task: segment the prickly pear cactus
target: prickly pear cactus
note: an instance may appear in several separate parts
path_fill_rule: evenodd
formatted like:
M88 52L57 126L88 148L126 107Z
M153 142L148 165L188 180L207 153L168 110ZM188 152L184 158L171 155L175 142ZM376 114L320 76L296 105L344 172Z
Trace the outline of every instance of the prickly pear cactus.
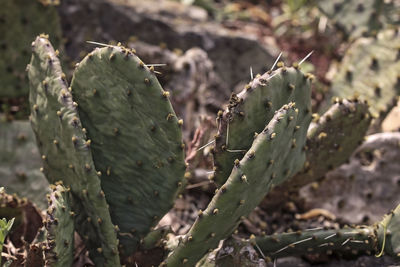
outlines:
M361 227L359 228L353 228L333 229L325 230L322 228L311 229L303 231L298 231L289 233L275 234L270 236L258 237L250 241L257 245L265 256L272 258L277 258L289 256L319 253L326 253L328 250L338 252L338 251L349 252L353 250L359 252L373 252L377 245L373 227Z
M205 211L200 213L198 218L190 230L182 239L178 246L167 259L164 265L171 266L192 266L209 250L217 246L220 240L229 236L239 224L241 219L252 211L277 181L282 181L288 178L293 171L288 169L291 158L298 155L292 151L296 148L292 145L295 141L299 146L305 145L295 139L298 126L308 128L309 121L307 116L303 116L302 120L298 120L300 111L296 108L294 103L289 103L276 112L269 124L258 134L251 147L242 160L236 160L232 172L227 181L217 192ZM305 136L299 139L305 141Z
M396 103L396 98L400 93L400 63L399 59L400 47L400 36L398 31L392 30L387 30L379 33L376 37L362 38L353 43L346 53L343 59L338 72L332 81L331 96L343 98L347 98L359 95L361 100L366 100L371 104L370 111L374 117L384 117Z
M100 173L101 184L107 200L113 222L119 227L120 252L126 255L131 254L136 248L139 243L173 205L174 200L178 192L183 186L183 178L186 167L184 161L184 148L181 131L182 121L178 119L168 98L170 94L162 89L154 73L153 68L148 68L131 50L121 47L111 46L98 49L88 55L79 65L75 71L72 83L72 92L74 100L78 103L79 115L91 141L90 148L93 152L93 157L96 168Z
M398 1L392 0L387 1L377 0L319 0L317 3L319 9L331 19L339 29L343 31L346 35L350 35L355 38L367 34L375 33L381 29L387 24L399 24L400 18L399 12L398 12L400 5Z
M369 128L371 120L371 116L366 103L357 99L351 100L346 100L336 99L335 102L316 122L311 124L307 132L306 151L306 161L302 170L288 180L273 189L262 202L262 206L264 210L274 210L288 201L290 193L298 193L299 189L304 186L323 178L326 173L346 162L363 140L366 133Z
M400 259L400 205L397 207L384 217L382 221L378 223L377 229L378 243L378 247L380 250L378 257L384 253L393 257Z
M62 267L63 266L72 266L74 255L74 217L70 206L71 202L70 190L61 184L52 186L52 191L48 200L49 207L48 207L46 215L45 226L47 230L47 238L45 244L46 246L45 251L45 260L46 266Z
M378 257L385 254L398 259L400 258L400 205L384 217L383 220L371 226L351 227L347 227L340 229L327 230L319 228L289 233L278 234L250 239L250 242L257 246L262 252L266 256L273 258L314 253L341 252L362 252L376 255Z
M0 186L4 186L8 193L18 193L19 196L26 197L36 204L39 208L43 209L47 208L46 195L49 191L45 188L48 188L48 182L42 172L40 172L41 162L40 154L36 144L36 140L29 121L0 122Z
M339 166L348 160L357 147L361 144L368 130L371 120L371 116L368 110L368 104L357 99L353 100L337 99L330 109L313 124L308 128L306 147L306 161L304 169L289 180L283 186L290 188L298 188L315 181L319 178L323 177L327 172Z
M58 47L61 42L61 29L58 15L54 6L50 5L46 5L36 0L1 0L0 4L0 79L1 83L0 88L0 97L9 97L28 96L29 88L25 70L30 58L30 47L29 45L36 36L42 33L48 33L52 41Z
M218 126L218 132L215 138L215 146L213 150L214 162L214 178L218 185L222 185L226 180L231 172L235 159L241 159L251 146L254 135L261 132L274 115L279 108L293 100L299 110L298 121L311 121L311 107L310 100L311 96L310 81L311 76L305 75L297 68L292 68L282 67L275 71L267 73L254 79L242 92L236 95L232 95L230 102L227 108L224 112L220 111L217 118ZM287 163L287 167L289 171L297 170L303 164L305 156L301 146L305 140L305 135L308 127L304 127L299 123L300 128L298 128L294 137L297 143L291 144L298 147L293 152L296 156L289 159Z
M83 238L89 250L92 260L99 266L120 266L117 244L116 231L111 221L107 203L100 185L99 174L94 165L90 148L90 140L86 138L86 130L82 128L76 108L76 103L72 101L72 97L56 54L48 39L39 36L32 44L33 55L28 68L28 73L30 84L31 123L37 139L43 162L43 171L50 182L63 181L64 185L70 187L73 198L73 212L76 216L75 223L78 232Z

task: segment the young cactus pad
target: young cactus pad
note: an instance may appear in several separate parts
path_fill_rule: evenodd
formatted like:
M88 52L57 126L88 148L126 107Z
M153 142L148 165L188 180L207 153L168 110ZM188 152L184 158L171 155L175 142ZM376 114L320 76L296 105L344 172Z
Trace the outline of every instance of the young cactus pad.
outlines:
M375 117L386 114L396 103L396 98L400 93L400 38L399 31L391 30L387 30L379 33L376 37L362 38L353 43L346 53L343 59L338 72L332 81L331 95L334 97L346 98L350 98L356 95L362 100L367 100L370 105L370 112Z
M305 156L300 144L304 144L308 125L311 120L311 97L310 80L308 75L304 75L298 68L292 68L282 67L272 73L268 72L261 76L257 77L240 93L231 97L230 102L227 108L224 112L220 111L217 118L218 124L218 132L215 139L214 158L215 173L214 178L218 185L222 185L226 180L229 175L234 164L234 160L238 158L241 159L251 146L255 133L260 133L271 119L279 108L292 101L296 103L296 108L299 110L298 121L303 123L296 123L300 127L296 132L294 137L297 143L292 145L297 147L293 152L298 156L289 158L286 165L293 175L300 168L304 162Z
M190 230L183 238L178 246L167 259L164 264L168 266L193 266L208 250L216 247L221 239L228 237L235 229L243 217L249 214L269 191L276 180L283 180L288 178L290 174L287 163L291 158L298 156L293 151L293 141L296 135L298 123L303 127L308 128L309 119L298 120L299 112L294 103L289 103L280 109L269 123L254 140L251 147L242 160L236 160L231 174L226 182L217 192L205 211L200 213L198 218ZM301 147L305 143L298 143ZM305 141L305 136L300 139Z
M82 127L78 114L66 81L56 54L47 38L39 37L32 43L33 56L27 69L30 82L30 97L31 121L43 160L43 171L51 184L61 180L67 186L71 188L72 198L74 202L73 207L77 231L83 237L90 252L90 256L97 266L119 266L120 262L118 254L116 234L110 216L108 208L92 158L90 148L90 141L86 138L85 131Z
M326 112L308 129L306 147L306 156L307 160L304 169L281 186L292 189L300 187L315 181L322 177L330 170L342 164L349 159L354 150L361 144L368 129L371 121L371 116L368 110L369 106L364 102L357 100L345 100L337 99L327 112Z
M270 236L258 237L250 240L266 256L271 258L320 253L345 252L360 252L373 253L378 257L385 254L400 260L400 205L382 219L383 220L371 226L357 227L347 227L337 230L313 229L289 233L277 234Z
M306 151L306 161L302 170L288 180L273 189L263 202L262 206L268 210L274 210L283 203L287 202L288 192L296 192L302 187L313 182L317 181L321 178L329 171L339 166L348 160L352 154L362 141L370 125L371 117L366 103L357 99L353 100L345 100L337 99L335 102L316 122L311 124L307 132Z
M45 226L47 230L47 236L45 254L46 266L62 267L65 266L72 266L74 255L74 219L71 215L70 198L70 191L62 185L60 184L52 187L52 191L48 199L49 205L46 215Z
M1 83L0 88L0 97L12 97L27 96L29 91L28 82L26 78L25 68L30 59L30 43L36 36L44 32L50 34L52 41L57 47L61 42L61 28L57 11L55 7L51 5L45 6L37 0L0 0L0 79Z
M110 46L94 50L81 62L75 71L71 86L74 100L78 103L79 114L88 136L92 141L90 147L93 153L93 157L97 170L101 172L100 179L109 207L113 223L119 226L120 252L127 256L136 249L140 239L144 238L153 226L173 207L173 203L178 192L183 186L183 179L186 166L184 160L184 149L181 130L182 121L178 119L171 105L168 92L163 91L154 73L153 68L149 68L130 50L120 46Z

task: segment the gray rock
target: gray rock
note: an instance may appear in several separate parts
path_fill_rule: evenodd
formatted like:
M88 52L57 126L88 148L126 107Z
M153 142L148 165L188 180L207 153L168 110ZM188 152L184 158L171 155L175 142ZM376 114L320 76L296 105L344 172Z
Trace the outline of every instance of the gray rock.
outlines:
M397 206L400 202L400 167L399 163L400 153L400 133L381 133L368 136L365 142L356 150L349 163L343 165L339 168L327 174L326 179L322 181L317 189L308 188L304 188L301 192L302 197L307 201L306 205L310 208L322 208L328 210L347 223L363 224L372 223L381 219L383 215Z
M228 88L233 88L240 81L246 81L250 80L249 67L252 66L255 74L269 69L273 63L278 51L275 47L262 43L261 39L256 36L237 30L228 29L215 22L209 20L205 11L196 7L183 5L176 2L167 1L113 0L64 0L59 9L62 19L63 30L67 35L66 49L69 55L76 59L85 46L90 51L94 46L84 45L87 40L107 42L113 40L127 42L131 36L136 36L141 41L154 45L165 44L170 50L179 49L185 51L193 47L198 47L206 51L210 59L214 62L215 70L225 83Z

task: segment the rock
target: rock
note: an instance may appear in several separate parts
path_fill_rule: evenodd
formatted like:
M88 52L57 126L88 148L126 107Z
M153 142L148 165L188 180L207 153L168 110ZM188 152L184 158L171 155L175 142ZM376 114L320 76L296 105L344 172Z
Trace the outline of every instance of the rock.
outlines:
M394 107L384 120L382 124L382 129L384 132L395 131L399 131L400 129L400 102L398 102L396 107Z
M372 223L381 219L383 215L400 203L400 166L397 161L400 157L400 133L380 133L368 136L365 142L356 150L349 163L343 165L339 168L327 174L326 179L321 182L318 187L310 187L304 188L301 192L301 196L305 199L307 208L323 208L333 213L344 222L358 224L365 224Z
M174 2L164 0L160 1L118 0L99 0L93 1L65 0L59 9L62 19L63 30L67 35L66 49L69 55L76 59L84 46L90 51L94 45L84 44L88 40L106 42L113 40L127 42L133 36L146 43L165 46L171 50L178 49L185 51L193 47L198 47L206 51L209 57L214 64L217 73L225 83L228 88L233 88L238 82L250 79L249 69L251 65L255 74L269 69L273 63L278 51L275 46L267 45L262 39L239 30L228 29L215 22L209 20L204 10L191 6L187 6Z

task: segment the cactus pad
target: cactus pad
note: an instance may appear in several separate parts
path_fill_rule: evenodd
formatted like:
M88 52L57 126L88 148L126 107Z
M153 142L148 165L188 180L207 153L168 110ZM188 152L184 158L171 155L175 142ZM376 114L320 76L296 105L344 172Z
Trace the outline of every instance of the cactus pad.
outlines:
M298 255L303 255L313 253L344 252L362 252L373 253L378 257L385 254L398 259L400 258L400 205L384 217L383 220L371 226L351 227L345 227L341 229L326 230L320 228L281 234L275 234L271 236L258 237L249 241L255 244L261 250L264 255L273 258Z
M393 0L386 1L378 0L318 0L318 6L323 13L335 23L335 25L347 35L351 35L353 37L359 37L366 34L376 33L376 32L385 27L386 24L399 24L400 18L398 11L400 6L399 3Z
M275 234L271 236L259 237L252 241L258 246L265 256L272 258L278 258L288 256L303 255L307 254L324 253L328 251L337 251L348 252L354 251L373 252L376 245L376 239L374 233L374 229L371 227L362 227L358 228L345 228L337 230L335 229L326 230L318 228L314 230L309 230L293 232L289 233Z
M251 147L241 161L237 160L231 174L226 182L217 192L205 211L200 213L198 218L188 233L183 238L178 246L167 259L166 266L192 266L209 250L217 246L220 240L229 236L239 224L241 219L254 209L275 183L275 180L281 181L287 179L291 172L287 169L290 158L298 156L294 152L293 141L296 134L297 123L301 123L302 127L308 128L308 118L303 116L303 121L298 121L298 114L299 110L295 109L293 102L281 108L266 127L258 134ZM298 143L299 147L304 144ZM301 139L305 141L305 136Z
M24 197L35 203L38 207L43 209L47 208L46 195L50 191L46 190L49 184L42 172L40 172L41 162L40 154L36 144L36 140L29 121L13 121L11 122L0 122L0 187L3 186L8 193L18 193L19 196Z
M215 180L218 185L222 185L226 180L229 175L234 164L234 160L238 158L241 159L243 155L250 148L255 133L261 132L274 115L275 111L291 101L295 102L299 112L298 120L307 125L307 126L296 124L301 127L296 131L295 138L299 144L304 143L308 125L311 119L311 105L310 100L311 96L310 81L309 76L305 75L297 68L292 68L282 67L275 71L257 77L240 93L231 97L230 102L227 108L224 112L220 111L217 118L219 127L216 135L214 152ZM287 163L288 168L292 171L300 168L304 161L304 154L300 145L298 145L295 151L298 157L292 157Z
M371 104L370 111L375 118L381 115L385 115L396 103L396 98L400 93L400 63L399 59L400 47L400 37L398 31L391 30L387 30L379 33L376 37L365 38L361 38L351 45L344 57L340 66L340 69L332 81L331 93L333 97L347 98L359 95L361 100L366 100Z
M364 102L337 99L332 107L322 116L318 120L315 124L312 124L308 130L306 146L306 156L307 160L304 169L281 186L292 189L300 187L315 181L323 176L330 170L339 166L349 159L354 150L360 145L369 127L371 121L371 117L368 109L368 105Z
M36 136L43 161L43 171L50 182L63 181L64 185L70 187L73 200L73 212L77 215L75 224L78 232L86 242L92 259L99 266L116 266L120 265L117 249L117 239L111 220L104 194L100 186L100 180L94 165L90 149L90 141L86 138L85 131L82 127L76 109L76 103L74 103L58 59L50 43L46 38L38 37L32 44L33 55L28 70L30 86L31 123Z
M30 55L30 44L35 37L42 33L50 34L51 39L57 47L61 42L61 29L56 8L50 4L46 6L36 0L2 0L0 4L0 79L1 83L0 88L0 97L12 97L27 96L29 91L28 82L26 78L25 67L29 63Z
M70 193L68 189L61 185L53 186L52 192L48 200L49 204L46 215L45 226L47 230L47 236L45 254L46 266L71 266L74 258L74 218L71 214L70 199Z
M393 257L400 259L400 204L397 207L384 217L382 221L378 225L378 230L377 232L380 251L376 251L382 255L382 252Z
M178 120L168 98L170 93L163 91L151 67L150 69L130 50L120 46L110 46L94 50L81 62L75 71L72 83L72 92L74 99L78 104L79 115L91 141L91 148L96 168L101 172L101 186L105 193L113 223L119 226L120 253L128 255L136 249L140 240L145 237L152 227L171 209L178 190L182 188L183 178L186 167L184 161L184 148L181 131L182 121Z

